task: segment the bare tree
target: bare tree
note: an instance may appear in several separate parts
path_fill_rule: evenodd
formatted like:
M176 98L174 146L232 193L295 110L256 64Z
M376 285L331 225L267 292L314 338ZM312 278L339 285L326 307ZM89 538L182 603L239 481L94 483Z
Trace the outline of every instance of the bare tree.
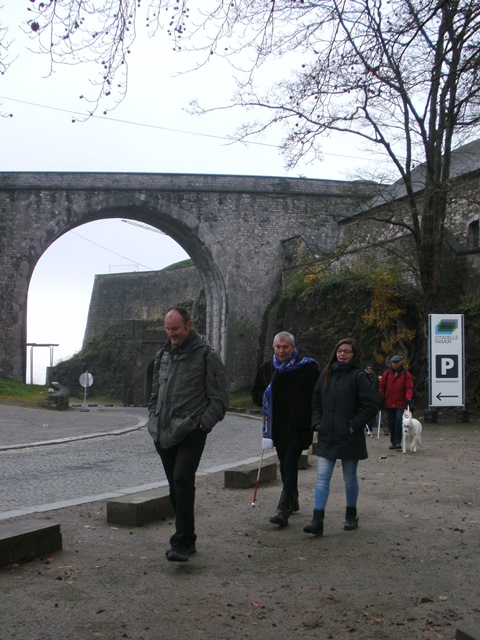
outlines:
M368 149L382 151L396 171L398 180L394 190L406 200L407 209L395 217L387 207L384 221L409 232L413 240L422 295L421 314L433 311L441 282L445 219L451 182L452 152L456 146L477 135L480 123L480 6L475 0L405 0L386 3L379 0L320 0L316 2L289 1L264 3L240 2L225 16L221 24L222 34L229 35L239 23L256 33L256 56L248 80L242 83L236 97L237 103L247 107L263 107L268 113L266 121L244 127L243 135L257 133L277 122L288 126L283 150L291 167L308 153L318 157L322 136L332 132L340 132L363 140ZM255 87L256 68L271 56L285 55L294 50L301 54L299 66L291 75L266 91ZM211 50L218 51L218 33Z
M30 34L33 49L50 57L50 73L58 65L93 65L89 76L94 89L81 96L89 103L89 112L93 114L100 106L105 107L113 98L114 106L125 96L128 80L128 65L127 60L129 49L136 37L137 10L140 4L137 0L103 0L97 3L90 0L31 0L30 6L26 9L25 20L22 24L24 31Z
M248 123L238 134L239 138L258 134L277 124L286 128L283 150L289 167L306 157L320 158L322 137L337 131L363 141L366 147L388 161L394 169L408 209L400 216L386 215L384 222L402 227L412 236L422 297L421 314L434 310L442 276L442 259L448 195L450 189L452 152L456 146L477 136L480 123L480 3L476 0L271 0L205 0L200 8L191 0L151 0L140 18L140 0L34 0L30 7L28 25L43 50L51 56L52 63L95 62L102 68L98 79L99 93L92 109L108 94L124 95L128 73L127 56L134 41L137 22L142 18L148 30L166 29L176 48L197 49L199 66L214 56L227 57L237 75L239 90L231 103L265 113L262 120ZM285 58L285 76L272 86L266 87L262 66ZM420 187L417 168L422 163Z
M8 69L10 65L9 56L9 47L10 43L8 37L8 28L3 25L0 21L0 75L4 75ZM0 13L3 7L4 6L0 6Z
M11 60L9 56L9 52L10 42L8 38L8 28L3 26L0 22L0 76L3 76L7 71L11 63ZM2 110L2 106L0 104L0 117L12 117L12 113L7 113ZM2 7L0 7L1 12Z

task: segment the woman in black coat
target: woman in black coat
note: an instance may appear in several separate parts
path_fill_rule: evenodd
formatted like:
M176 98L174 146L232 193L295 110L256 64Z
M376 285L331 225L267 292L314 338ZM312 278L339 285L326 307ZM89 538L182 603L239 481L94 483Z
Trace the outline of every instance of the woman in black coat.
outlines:
M318 434L317 452L318 458L318 470L315 491L315 503L312 522L303 527L305 532L322 536L325 509L329 494L330 482L337 458L341 460L346 493L346 514L344 528L349 531L358 527L357 506L359 487L357 472L358 461L368 458L365 434L365 426L376 414L378 409L374 391L365 373L360 368L360 350L356 341L350 337L339 341L333 351L315 386L312 399L312 427Z

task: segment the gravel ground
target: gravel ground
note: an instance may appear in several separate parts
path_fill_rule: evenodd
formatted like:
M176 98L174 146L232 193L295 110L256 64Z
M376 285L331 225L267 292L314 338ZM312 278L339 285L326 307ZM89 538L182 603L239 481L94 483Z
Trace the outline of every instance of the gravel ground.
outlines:
M0 569L1 607L0 640L74 640L107 639L162 640L206 638L217 640L276 640L284 638L414 640L443 638L453 640L458 629L480 628L479 534L480 428L478 423L452 425L424 425L423 444L417 455L388 451L389 437L368 438L369 459L361 464L360 527L355 531L343 531L344 497L340 468L335 470L322 538L303 534L302 527L312 516L316 458L310 454L310 468L300 471L300 512L291 517L288 527L280 529L268 522L280 494L280 481L260 487L255 508L251 506L253 490L224 489L223 472L200 476L197 487L197 552L188 563L168 563L164 556L173 527L171 520L137 528L108 526L104 501L37 514L61 524L64 549L48 557Z

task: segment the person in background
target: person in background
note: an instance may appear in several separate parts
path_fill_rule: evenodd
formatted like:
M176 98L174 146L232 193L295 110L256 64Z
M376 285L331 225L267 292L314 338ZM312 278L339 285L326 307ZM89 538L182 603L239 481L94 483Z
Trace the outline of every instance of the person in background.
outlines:
M188 562L189 555L196 552L196 538L194 516L195 488L195 476L205 446L207 435L224 416L229 404L229 396L224 366L219 357L202 336L194 330L189 312L179 305L168 309L165 319L167 342L157 353L154 360L152 391L148 405L149 415L148 429L154 441L155 447L162 461L169 485L170 497L175 513L175 531L170 540L171 548L166 551L167 561Z
M402 359L400 355L395 355L390 359L391 365L383 374L380 380L379 391L382 397L382 405L386 412L389 427L391 444L389 448L392 450L402 450L402 419L404 410L408 404L412 402L414 387L414 383L412 375L404 369Z
M315 386L312 399L312 426L318 435L316 452L318 456L318 468L315 489L314 508L312 521L303 528L304 532L314 534L319 536L323 535L325 510L329 495L331 479L337 460L341 460L346 497L345 530L352 530L358 527L357 506L359 491L359 485L357 473L358 461L368 458L365 433L365 425L376 415L378 407L374 391L366 375L360 368L361 353L357 342L352 338L344 338L337 343Z
M373 370L373 366L369 364L365 366L364 371L371 385L375 392L376 397L377 396L379 383L379 379ZM367 423L367 427L368 429L367 433L370 435L375 426L375 416L372 420Z
M252 401L263 410L262 448L267 451L275 446L280 465L280 473L282 481L282 491L275 514L270 518L270 522L286 527L290 514L299 510L298 489L298 461L303 450L308 449L312 442L313 436L311 428L311 400L314 387L319 375L319 367L314 359L299 356L295 346L295 338L290 332L282 331L275 336L273 343L273 358L262 364L258 370L251 391Z
M378 387L379 383L379 379L378 377L373 370L373 366L369 364L365 366L364 371L366 375L369 380L372 387L376 390Z

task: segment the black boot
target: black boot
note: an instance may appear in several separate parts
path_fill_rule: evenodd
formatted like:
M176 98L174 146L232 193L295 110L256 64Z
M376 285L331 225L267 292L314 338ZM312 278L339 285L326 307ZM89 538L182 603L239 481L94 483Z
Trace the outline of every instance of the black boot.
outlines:
M299 501L298 492L294 493L290 493L290 501L289 508L290 514L295 513L299 511Z
M270 522L279 525L283 527L287 525L289 516L291 512L290 510L291 494L287 492L282 491L276 513L270 518Z
M319 536L323 536L324 516L325 513L324 510L319 510L315 509L313 513L313 517L311 522L303 527L303 531L307 533L311 533Z
M345 530L355 530L358 526L357 507L346 507L346 511L344 527Z

